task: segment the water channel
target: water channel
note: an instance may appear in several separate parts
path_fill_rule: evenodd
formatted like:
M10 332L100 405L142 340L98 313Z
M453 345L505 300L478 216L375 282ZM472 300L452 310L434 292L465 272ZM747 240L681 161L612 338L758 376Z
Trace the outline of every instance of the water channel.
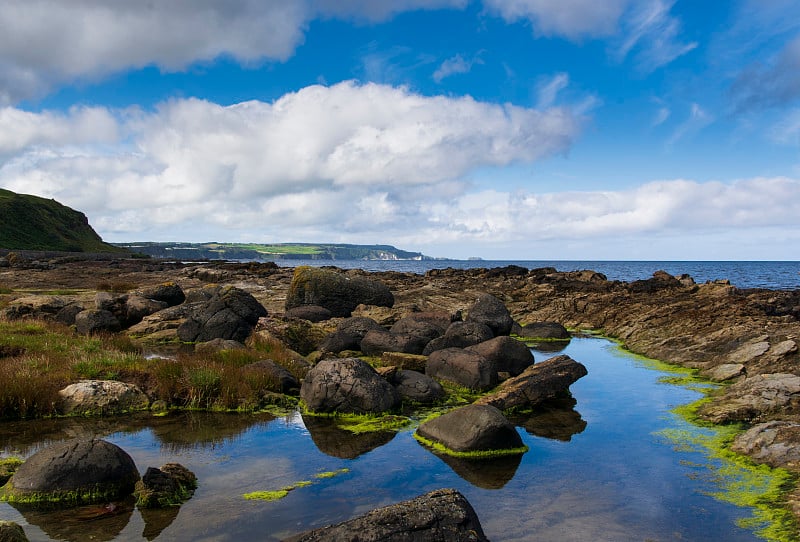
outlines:
M736 506L716 497L737 475L738 470L709 455L705 448L675 441L670 435L701 435L712 430L690 425L670 410L698 399L702 395L692 388L664 381L667 375L619 349L614 343L598 338L574 338L562 352L587 365L589 374L572 386L575 407L550 409L514 422L530 450L521 457L484 463L444 460L422 447L412 438L413 428L394 434L355 436L331 426L330 421L293 414L285 417L191 413L137 417L126 421L75 419L0 424L0 455L29 455L50 442L78 435L98 435L126 449L141 471L170 462L181 462L198 476L199 488L184 506L163 511L138 511L131 502L120 503L121 514L95 519L92 508L56 512L21 511L0 502L0 518L21 523L30 540L276 541L303 530L345 520L374 508L405 500L437 488L450 487L460 490L473 505L490 540L495 541L760 541L753 531L738 525L754 515L754 509ZM305 481L279 501L244 500L245 493L278 489ZM533 350L538 362L554 355Z

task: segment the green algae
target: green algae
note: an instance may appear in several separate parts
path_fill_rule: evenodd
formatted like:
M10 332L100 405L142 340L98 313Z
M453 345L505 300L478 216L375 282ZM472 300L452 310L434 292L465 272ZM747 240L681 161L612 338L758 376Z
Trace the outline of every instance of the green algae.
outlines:
M302 414L309 416L332 419L338 428L345 430L357 435L360 434L380 432L396 432L401 430L413 423L411 419L405 416L390 414L377 415L373 414L366 414L344 413L337 412L331 413L320 413L306 410Z
M350 469L346 468L342 468L334 471L321 472L314 475L314 478L319 479L323 479L332 478L342 474L348 473Z
M268 491L257 491L243 494L243 498L247 500L276 501L284 498L292 491L296 489L310 486L315 482L307 480L303 480L276 490ZM314 475L314 479L328 479L349 472L349 468L343 468L335 471L321 472Z
M416 432L412 435L417 441L426 447L437 453L463 459L488 459L514 455L521 455L525 453L529 450L529 446L524 446L517 448L472 451L466 452L453 450L438 442L436 442L421 436Z

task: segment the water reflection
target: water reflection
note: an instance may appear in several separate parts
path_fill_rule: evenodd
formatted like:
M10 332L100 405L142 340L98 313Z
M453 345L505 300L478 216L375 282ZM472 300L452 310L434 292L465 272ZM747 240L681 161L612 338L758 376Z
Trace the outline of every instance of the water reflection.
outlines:
M566 349L570 345L570 340L562 340L536 341L530 342L526 340L526 342L530 347L539 352L547 354L559 353Z
M523 454L519 454L489 459L467 459L435 454L460 477L474 486L484 489L494 490L503 488L514 477L521 462Z
M371 432L360 434L356 434L338 427L334 419L316 416L302 415L303 422L310 434L313 442L321 452L333 457L345 459L354 459L366 453L390 442L396 435L395 431L387 432Z
M87 540L106 541L112 540L118 536L129 522L132 516L135 505L135 498L131 497L126 500L102 505L92 505L60 510L46 509L37 509L15 504L10 504L18 510L29 524L37 526L52 539L70 542L82 542Z
M555 399L539 406L530 413L513 415L509 416L509 421L522 428L531 435L565 442L569 442L573 436L581 433L587 428L587 423L575 409L577 402L573 397L566 397L559 399Z

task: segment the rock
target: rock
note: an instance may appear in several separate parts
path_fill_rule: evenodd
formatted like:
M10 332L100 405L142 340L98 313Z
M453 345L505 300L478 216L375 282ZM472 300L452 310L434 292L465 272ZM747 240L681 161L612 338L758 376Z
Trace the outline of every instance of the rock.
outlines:
M308 320L295 318L261 318L255 332L256 337L268 338L279 341L293 350L303 355L307 355L312 352L317 350L331 331L318 323L314 323Z
M443 327L435 323L421 319L418 319L412 316L407 316L396 322L389 330L391 333L400 334L406 334L416 336L425 339L425 343L443 335L450 323Z
M412 354L421 354L428 342L426 338L421 336L404 333L393 333L382 329L380 330L371 330L365 335L360 344L360 348L365 355L372 356L379 356L386 352L398 352Z
M472 404L451 411L422 423L415 432L422 438L442 445L449 450L460 453L471 452L499 452L513 450L518 454L524 445L515 427L503 416L502 412L493 406Z
M720 382L732 379L744 374L745 368L744 364L723 364L707 370L703 372L703 375L712 380L718 382Z
M390 542L488 542L475 511L463 495L453 489L440 489L410 500L374 510L366 514L342 523L310 531L285 539L285 542L323 542L356 540Z
M446 348L465 348L488 340L494 337L492 330L485 324L477 322L453 322L447 329L444 336L430 341L423 352L426 356L432 352Z
M3 310L2 315L9 320L15 320L24 318L39 319L49 319L53 318L65 307L69 304L68 300L59 296L37 295L33 295L16 299L10 302Z
M769 342L765 341L745 344L730 354L729 359L731 363L736 363L745 364L763 355L769 350L770 346Z
M264 389L275 392L296 395L300 388L300 384L296 378L285 368L270 359L266 359L246 365L243 369L243 377L253 383L261 383Z
M175 282L169 281L153 287L139 290L137 292L138 295L147 299L166 303L170 307L182 304L186 299L185 291Z
M0 488L8 481L19 466L24 462L20 459L15 457L6 458L0 459Z
M549 339L568 340L572 337L567 329L562 325L556 322L538 322L536 323L530 323L523 326L514 326L514 332L521 337L533 339Z
M319 412L370 413L378 413L392 410L400 404L399 394L392 385L378 375L374 369L362 360L355 358L344 358L342 359L324 359L308 372L302 384L300 395L309 410Z
M148 409L150 401L146 394L135 385L111 380L82 380L63 389L58 392L61 398L60 409L65 414L99 414L103 415L118 414Z
M797 344L792 340L786 340L772 346L770 350L771 355L776 357L781 357L790 354L796 353L798 350Z
M774 468L796 468L800 463L800 423L786 421L773 421L765 423L758 424L736 437L731 448L735 452L745 454L751 457L758 463L765 463Z
M336 330L327 336L319 346L320 350L334 353L338 353L347 350L361 350L361 342L366 334L371 330L383 330L385 329L372 319L365 317L352 317L344 320L337 326Z
M312 304L324 307L337 317L349 317L354 309L360 304L392 307L394 303L394 296L383 283L363 277L347 275L333 271L305 266L296 267L287 295L285 308L288 310L299 306Z
M396 389L403 399L416 403L427 404L434 403L444 396L444 391L441 385L433 379L419 372L410 370L401 370L397 372L394 380Z
M384 352L381 357L381 364L384 366L395 366L401 369L411 370L424 373L427 365L428 357L423 355L408 354L396 352Z
M570 385L588 373L585 366L566 355L560 355L529 367L521 374L502 383L496 392L479 398L474 404L491 405L505 411L509 409L534 406L547 400L568 393Z
M19 467L10 480L0 491L0 501L68 505L87 504L112 501L132 493L140 475L131 457L119 447L106 441L93 439L89 440L73 439L44 448L30 457Z
M56 313L54 318L56 322L69 326L75 325L77 315L85 309L84 305L77 303L69 303Z
M468 310L466 322L478 322L486 325L492 330L493 336L505 335L509 335L514 321L504 303L500 300L490 294L482 294Z
M248 338L259 318L267 315L266 309L250 294L238 288L231 286L222 286L214 290L209 300L196 306L187 320L178 327L177 333L179 338L185 342L204 342L217 338L228 339L243 342Z
M75 326L78 333L87 335L99 333L114 333L120 331L122 328L121 324L114 314L106 310L89 309L79 312L75 317Z
M758 421L765 416L779 411L788 414L800 411L800 376L789 374L776 373L751 376L730 386L723 395L714 399L700 408L698 414L703 418L714 423L749 422Z
M197 486L197 480L195 475L182 465L175 463L169 463L157 469L150 466L135 486L134 495L137 500L136 505L140 508L160 508L174 506L187 500Z
M194 351L198 354L204 354L206 355L228 350L241 350L246 349L246 346L240 342L228 339L217 338L208 341L195 344Z
M163 301L159 301L135 295L128 295L124 307L125 317L120 321L125 329L140 322L147 316L151 315L168 307L167 303Z
M445 380L461 386L476 390L487 390L497 385L498 379L496 364L476 352L458 348L446 348L432 353L429 357L426 369L426 375L439 380Z
M529 348L523 343L508 336L499 336L494 338L466 348L467 350L476 352L485 358L494 362L498 372L504 372L508 373L512 376L516 376L523 372L527 367L534 364L534 357Z
M0 542L28 542L28 538L26 536L22 527L18 524L14 522L4 520L0 520Z
M318 305L302 305L290 309L286 311L285 316L287 318L297 318L310 321L311 322L320 322L328 320L333 316L330 310L327 309Z

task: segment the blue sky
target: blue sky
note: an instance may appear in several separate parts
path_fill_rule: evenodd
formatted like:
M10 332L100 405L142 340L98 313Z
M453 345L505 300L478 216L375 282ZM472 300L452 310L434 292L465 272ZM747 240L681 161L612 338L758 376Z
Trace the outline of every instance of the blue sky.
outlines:
M372 0L159 0L121 3L108 0L4 0L0 12L0 187L53 198L82 211L105 240L387 243L439 257L503 259L759 259L798 260L800 234L800 3L793 0L403 0L380 2Z

